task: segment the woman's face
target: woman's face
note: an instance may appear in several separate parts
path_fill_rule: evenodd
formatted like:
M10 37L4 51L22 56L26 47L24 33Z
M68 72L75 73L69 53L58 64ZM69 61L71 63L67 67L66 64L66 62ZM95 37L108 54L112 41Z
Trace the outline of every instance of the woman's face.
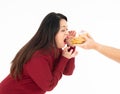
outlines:
M66 43L65 44L65 40L68 35L68 30L67 21L63 19L61 19L60 22L60 28L58 32L55 37L56 44L58 48L63 48L64 47Z

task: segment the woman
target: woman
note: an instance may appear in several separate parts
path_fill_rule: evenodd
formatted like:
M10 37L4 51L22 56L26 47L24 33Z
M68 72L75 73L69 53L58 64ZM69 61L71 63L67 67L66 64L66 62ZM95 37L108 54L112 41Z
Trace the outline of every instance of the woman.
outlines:
M75 33L74 31L68 32L67 21L67 17L62 14L53 12L51 12L44 18L37 32L36 33L28 43L23 46L12 61L11 69L10 70L10 74L1 82L0 87L0 94L44 94L48 91L50 91L54 89L58 82L62 77L63 73L65 75L72 75L75 65L74 63L75 59L74 57L77 55L77 52L74 47L65 46L66 44L65 40L66 40L69 35L74 37ZM63 48L64 46L64 50Z

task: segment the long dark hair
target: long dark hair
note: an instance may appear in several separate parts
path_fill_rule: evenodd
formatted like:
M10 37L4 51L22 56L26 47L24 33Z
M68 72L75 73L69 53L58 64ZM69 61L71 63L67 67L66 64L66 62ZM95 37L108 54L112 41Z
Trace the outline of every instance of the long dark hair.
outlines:
M32 55L35 51L40 49L44 49L44 51L50 51L52 46L53 47L54 47L55 50L57 50L55 39L55 35L56 35L60 28L60 21L61 19L65 19L67 22L67 17L60 13L51 12L50 14L49 12L48 16L47 14L41 23L40 26L37 31L35 35L32 37L30 41L27 41L29 42L25 44L18 52L15 57L12 61L11 63L12 63L10 70L10 74L15 78L20 78L21 74L23 70L23 65L30 59Z

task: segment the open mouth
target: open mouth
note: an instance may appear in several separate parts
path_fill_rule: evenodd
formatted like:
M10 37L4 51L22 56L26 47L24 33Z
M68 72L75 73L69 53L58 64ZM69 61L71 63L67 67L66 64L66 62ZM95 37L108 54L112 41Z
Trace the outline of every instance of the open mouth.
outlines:
M67 39L65 37L64 42L66 45L67 43Z
M66 39L64 39L65 44L66 43Z

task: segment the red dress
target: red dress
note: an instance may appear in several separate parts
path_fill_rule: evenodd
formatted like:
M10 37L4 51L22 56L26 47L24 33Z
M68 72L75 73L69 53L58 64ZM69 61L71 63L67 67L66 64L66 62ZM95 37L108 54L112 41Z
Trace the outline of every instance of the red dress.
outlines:
M51 53L43 55L41 52L42 51L36 51L31 58L26 64L24 64L22 76L22 79L18 80L13 79L9 74L0 84L0 94L45 94L45 92L53 90L55 86L56 86L58 82L61 78L63 74L66 75L72 75L75 65L74 63L75 59L76 58L68 59L64 57L60 54L58 58L55 59L54 57L54 53ZM60 48L60 53L62 53L62 51Z

